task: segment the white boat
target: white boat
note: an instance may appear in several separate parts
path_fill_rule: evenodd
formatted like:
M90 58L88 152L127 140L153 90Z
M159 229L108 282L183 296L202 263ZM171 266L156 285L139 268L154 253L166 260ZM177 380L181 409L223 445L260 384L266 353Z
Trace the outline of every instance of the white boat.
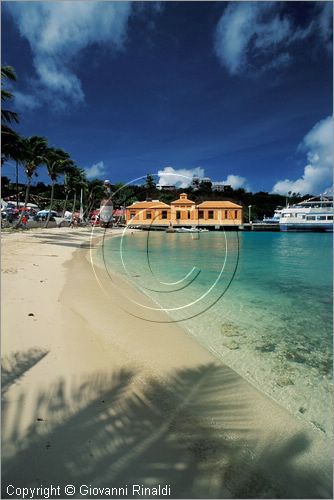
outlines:
M282 231L298 231L333 232L333 197L320 195L303 201L297 204L290 206L289 205L281 211L279 222L281 232Z
M279 224L282 212L282 209L276 209L273 216L271 217L264 217L262 222L266 224Z
M195 233L204 232L208 232L208 229L200 228L193 228L195 227L189 228L182 227L178 228L175 228L175 232L180 233Z

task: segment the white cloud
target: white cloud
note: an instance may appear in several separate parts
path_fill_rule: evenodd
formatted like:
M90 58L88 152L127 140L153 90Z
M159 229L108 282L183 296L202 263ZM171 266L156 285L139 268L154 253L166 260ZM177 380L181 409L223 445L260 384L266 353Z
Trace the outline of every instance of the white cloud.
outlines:
M162 186L169 185L175 185L180 188L184 188L189 186L192 181L194 176L201 178L205 177L205 172L202 167L198 167L191 169L175 169L169 166L164 168L163 170L159 170L157 174L159 178L158 184ZM246 178L238 175L230 174L222 183L229 185L234 189L243 188L247 190L250 189L248 184Z
M222 182L225 184L229 185L234 189L245 188L243 189L249 190L249 186L247 182L246 178L243 177L238 175L231 174L227 176L227 178Z
M181 188L187 187L191 184L193 176L195 175L199 177L204 177L204 169L200 167L197 167L193 169L175 169L172 167L166 167L162 170L159 170L158 173L159 179L158 183L162 186L169 185L175 185Z
M292 21L287 15L283 15L281 11L284 5L280 2L232 2L227 5L217 25L214 40L214 49L222 65L226 67L230 74L234 75L253 70L260 72L288 64L292 59L291 54L286 50L294 44L303 40L312 34L317 33L328 42L329 38L331 18L330 16L331 6L324 6L315 10L314 19L304 28L296 27Z
M75 59L79 52L93 44L102 44L109 45L110 49L121 49L124 43L128 19L131 12L131 2L86 2L64 1L62 2L8 2L6 5L18 26L21 36L27 39L32 51L34 64L38 77L38 83L42 88L47 89L64 101L79 102L84 100L84 93L79 79L73 71ZM86 71L90 71L89 66L88 62Z
M286 194L290 191L302 194L319 194L328 188L332 183L332 151L333 143L332 139L333 129L333 121L331 115L319 122L307 133L302 142L298 147L298 150L306 153L306 157L308 162L304 169L303 175L299 178L295 180L291 180L287 179L278 181L273 187L272 191L281 194Z
M318 13L317 26L318 24L319 33L325 43L328 50L331 50L332 46L332 26L333 18L332 20L333 10L333 6L332 2L319 2L316 6Z
M37 108L41 106L40 102L35 96L17 91L16 90L14 94L13 92L15 102L15 106L20 110L32 110Z
M95 164L94 164L90 167L85 169L85 172L88 179L90 179L102 177L106 174L106 168L103 161L100 161Z

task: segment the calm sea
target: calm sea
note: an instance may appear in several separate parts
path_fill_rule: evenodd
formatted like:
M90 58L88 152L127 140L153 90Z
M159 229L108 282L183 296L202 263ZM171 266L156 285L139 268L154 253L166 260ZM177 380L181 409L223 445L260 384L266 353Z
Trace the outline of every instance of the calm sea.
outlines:
M199 342L261 390L301 418L305 419L321 432L331 433L332 409L331 395L332 391L332 235L315 233L208 232L197 235L159 232L143 232L131 234L127 231L124 236L106 241L103 251L105 264L109 270L120 274L153 299L156 308L164 309L170 315L168 321L179 321L181 326ZM147 312L143 307L142 316L144 322Z

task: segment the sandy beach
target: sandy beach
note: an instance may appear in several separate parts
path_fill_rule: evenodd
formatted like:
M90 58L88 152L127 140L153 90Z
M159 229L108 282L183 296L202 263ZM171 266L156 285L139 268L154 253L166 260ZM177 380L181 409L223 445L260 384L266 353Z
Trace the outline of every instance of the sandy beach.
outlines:
M2 465L2 498L15 498L15 488L59 487L52 498L101 498L164 497L162 487L169 486L169 498L332 498L332 480L331 443L323 434L295 417L256 389L202 347L176 323L160 323L162 312L149 311L143 321L141 308L135 302L150 306L149 300L116 276L109 276L102 268L92 267L91 254L102 241L103 231L99 229L92 235L90 228L35 230L2 235ZM142 494L132 488L135 484L151 489ZM75 494L66 496L65 485L73 485ZM108 230L108 237L117 236L121 230ZM115 488L112 496L107 489Z

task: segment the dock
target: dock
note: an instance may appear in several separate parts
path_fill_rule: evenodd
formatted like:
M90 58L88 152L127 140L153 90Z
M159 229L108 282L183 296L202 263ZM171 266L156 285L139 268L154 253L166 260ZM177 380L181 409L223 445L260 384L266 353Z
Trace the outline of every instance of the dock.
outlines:
M239 225L239 230L244 231L266 231L271 232L275 231L279 232L280 228L279 224L261 223L262 222L258 223L245 223L240 226Z

